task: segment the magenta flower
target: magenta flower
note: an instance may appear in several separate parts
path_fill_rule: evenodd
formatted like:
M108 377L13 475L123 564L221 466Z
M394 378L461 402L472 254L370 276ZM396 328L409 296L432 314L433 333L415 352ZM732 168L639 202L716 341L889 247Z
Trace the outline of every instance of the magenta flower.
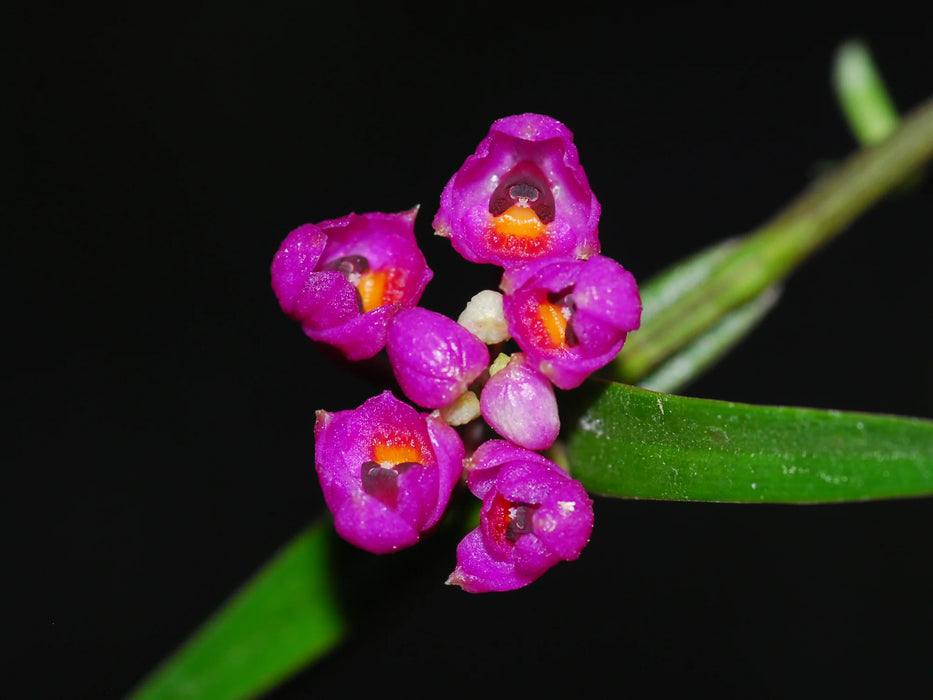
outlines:
M507 268L548 255L565 255L584 258L599 252L598 223L600 208L581 166L571 132L561 123L550 117L529 113L502 118L493 124L488 135L447 184L442 194L440 208L434 220L436 234L450 238L454 249L469 261L494 264Z
M524 353L512 354L506 366L491 376L483 388L480 403L483 418L501 436L520 446L533 450L542 450L550 447L558 436L560 425L557 403L553 388L549 380L529 364Z
M271 270L273 288L284 312L301 323L303 330L311 339L337 347L350 361L371 358L384 347L388 320L399 310L416 304L433 275L415 241L414 222L418 207L395 214L373 213L347 216L297 228L288 235L275 255Z
M489 353L485 344L468 330L448 317L419 307L399 311L388 326L386 349L394 374L406 396L419 405L431 408L438 408L448 405L463 393L468 387L489 365Z
M585 261L566 258L540 260L505 272L502 282L504 312L513 338L527 355L529 362L561 389L571 389L580 385L589 374L611 361L622 348L628 332L637 329L640 323L641 302L634 277L613 259L596 255Z
M315 428L315 464L327 506L332 512L337 533L352 544L374 553L385 553L415 544L422 533L438 522L463 469L464 447L456 431L438 418L420 414L387 391L368 400L357 409L330 413L318 410Z
M468 485L472 493L482 499L480 526L465 537L457 547L457 565L447 582L474 593L517 589L529 584L558 562L577 559L589 540L593 525L592 502L581 485L555 464L538 454L521 448L503 440L492 440L481 445L471 458L472 468L468 477Z

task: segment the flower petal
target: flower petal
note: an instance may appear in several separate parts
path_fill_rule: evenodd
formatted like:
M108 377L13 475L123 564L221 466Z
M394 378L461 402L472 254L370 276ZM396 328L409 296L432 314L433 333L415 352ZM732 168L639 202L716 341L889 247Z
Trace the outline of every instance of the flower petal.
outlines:
M628 332L638 327L642 307L636 284L631 274L615 261L598 255L584 261L567 258L545 259L505 273L502 282L504 293L503 308L512 336L527 356L530 363L563 390L578 387L593 371L607 365L621 350Z
M495 440L480 446L470 461L472 468L468 477L468 484L472 492L483 499L480 515L480 525L461 542L457 550L457 566L447 581L469 592L512 590L528 584L560 561L577 559L589 540L593 524L592 502L581 485L555 464L536 453L515 446L505 441Z
M417 303L432 273L416 243L413 228L417 208L395 214L373 213L359 215L353 214L315 224L307 224L290 233L274 257L272 267L272 284L284 312L301 322L304 332L313 340L335 346L350 360L359 360L374 356L385 344L386 325L396 311Z
M315 465L326 503L333 514L337 533L353 544L374 553L388 552L414 544L423 532L437 523L462 472L464 449L456 431L434 417L423 415L385 391L356 409L331 413L319 410L315 427ZM371 478L393 475L390 479Z
M600 208L581 166L571 133L561 122L544 115L527 113L500 119L493 124L488 135L447 184L442 194L440 208L433 222L437 235L449 237L454 248L468 260L499 265L508 268L550 255L567 255L583 258L599 252L598 223Z

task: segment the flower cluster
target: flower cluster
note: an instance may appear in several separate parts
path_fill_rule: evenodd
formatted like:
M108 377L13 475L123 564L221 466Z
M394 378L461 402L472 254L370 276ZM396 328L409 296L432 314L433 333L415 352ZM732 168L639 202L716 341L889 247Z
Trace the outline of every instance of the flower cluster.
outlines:
M417 208L396 214L369 213L300 226L287 236L272 261L272 285L284 313L297 320L311 340L332 346L350 360L370 359L384 349L398 386L411 402L430 411L425 414L386 391L353 410L316 413L315 467L338 533L354 545L379 554L410 546L438 523L457 483L465 476L467 488L482 501L479 526L458 545L456 567L447 582L472 593L524 587L559 561L576 559L589 539L593 523L592 503L581 484L540 453L552 446L561 428L555 389L573 389L619 354L628 333L639 327L641 304L634 277L615 261L599 254L599 204L589 186L569 130L555 119L534 113L501 118L445 186L434 222L435 234L449 238L454 249L469 261L502 267L500 290L483 290L472 298L457 321L417 305L432 274L415 241L414 224ZM469 453L456 427L473 424L481 418L498 435ZM518 348L508 356L499 352L510 339Z

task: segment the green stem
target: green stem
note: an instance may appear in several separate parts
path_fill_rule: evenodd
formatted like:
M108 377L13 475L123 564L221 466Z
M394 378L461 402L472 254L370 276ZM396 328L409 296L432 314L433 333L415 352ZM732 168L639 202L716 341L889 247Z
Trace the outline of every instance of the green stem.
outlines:
M835 171L812 186L786 208L749 235L723 260L711 276L675 303L647 320L637 333L633 333L615 367L617 379L635 384L691 340L709 329L727 312L751 300L775 283L783 279L803 261L844 229L857 217L933 157L933 100L929 100L906 117L898 130L880 145L858 151Z
M840 107L855 138L861 145L870 146L881 142L897 130L900 120L897 110L867 46L860 41L850 40L841 45L837 51L833 64L833 85Z

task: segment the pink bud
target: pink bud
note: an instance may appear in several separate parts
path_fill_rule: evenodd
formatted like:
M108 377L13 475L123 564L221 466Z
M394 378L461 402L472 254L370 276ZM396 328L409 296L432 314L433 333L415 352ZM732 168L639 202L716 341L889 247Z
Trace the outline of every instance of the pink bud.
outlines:
M551 446L557 437L560 426L557 403L553 388L549 380L529 364L524 353L516 353L511 356L507 365L490 377L483 389L480 401L482 415L487 422L498 434L516 444L531 450L542 450Z

